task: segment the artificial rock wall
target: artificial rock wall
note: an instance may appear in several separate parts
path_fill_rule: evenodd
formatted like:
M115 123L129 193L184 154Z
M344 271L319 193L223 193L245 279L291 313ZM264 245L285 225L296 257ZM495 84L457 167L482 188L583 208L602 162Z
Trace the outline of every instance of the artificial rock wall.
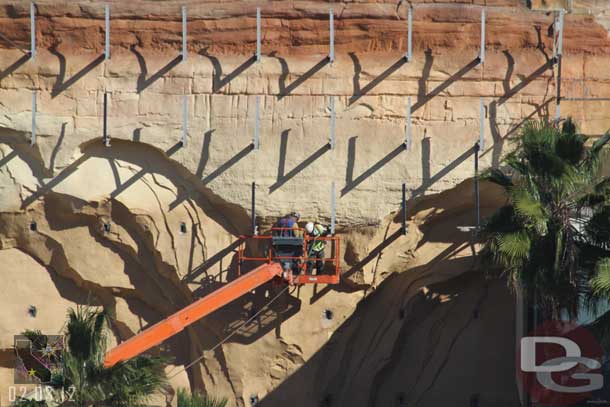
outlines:
M516 0L478 2L413 2L413 61L405 62L407 2L143 2L111 2L111 60L103 61L103 3L37 1L37 54L34 60L17 48L29 48L29 3L0 1L0 272L4 283L0 287L0 405L6 402L6 388L12 379L11 336L31 327L58 333L65 321L65 307L88 303L107 307L115 317L112 340L123 340L235 277L236 236L250 231L250 184L257 183L257 218L262 227L287 210L299 210L305 218L330 219L330 185L336 185L338 230L343 240L341 259L345 279L339 287L304 287L292 290L259 319L218 349L213 346L267 302L270 292L266 286L186 330L157 351L174 357L179 367L204 354L203 361L172 379L174 387L189 387L228 397L233 405L244 406L259 398L262 405L277 406L290 399L294 405L435 405L451 399L464 406L478 393L482 405L513 405L517 398L512 356L513 300L501 283L482 280L468 233L459 231L473 223L473 146L479 136L479 98L485 102L485 148L481 154L481 168L497 165L524 120L555 116L559 78L554 55L554 7L566 8L561 77L561 116L574 116L584 133L595 136L609 128L610 44L606 9L593 2L532 2L532 10ZM410 190L408 236L402 236L397 215L403 181ZM486 64L479 64L480 9L487 6ZM180 8L185 3L188 11L188 58L182 63ZM335 13L336 61L328 62L328 8ZM483 216L502 202L496 190L482 186ZM254 61L257 5L262 10L262 61ZM412 101L412 149L404 151L407 99ZM103 93L108 95L108 130L112 146L102 146ZM255 97L260 97L260 148L253 151ZM37 92L37 143L30 145L32 92ZM331 96L336 108L336 145L329 150ZM181 145L183 97L187 96L188 135L186 147ZM29 304L39 307L38 318L26 317Z
M31 90L38 93L37 142L31 149L51 178L80 157L84 144L101 141L103 92L108 92L108 134L114 139L154 145L201 179L201 188L209 188L230 202L249 209L250 182L258 184L258 216L269 217L297 208L306 216L329 218L331 182L335 182L338 196L337 212L339 225L374 224L397 206L403 181L417 195L444 190L473 175L472 147L479 134L479 97L484 97L486 148L481 155L483 167L497 165L510 137L526 118L554 117L558 69L553 62L553 13L529 10L518 1L487 2L487 48L485 64L479 64L480 4L414 3L413 61L405 61L407 2L366 3L276 2L262 3L262 62L254 61L256 26L254 2L188 3L188 59L181 62L180 2L111 3L111 60L103 60L104 32L103 5L93 2L75 3L37 2L37 57L30 61L11 45L29 46L29 5L4 2L1 32L4 37L0 92L1 124L15 144L27 142L31 126ZM608 95L610 78L606 68L610 46L607 29L594 17L577 8L565 17L561 87L562 98L602 98ZM563 101L560 114L577 118L586 134L599 134L610 126L606 101ZM328 7L335 12L336 61L328 62ZM407 95L412 97L412 150L401 149L405 138ZM260 150L252 150L256 95L260 95ZM330 97L336 98L336 147L330 151ZM184 94L188 105L188 146L180 146Z

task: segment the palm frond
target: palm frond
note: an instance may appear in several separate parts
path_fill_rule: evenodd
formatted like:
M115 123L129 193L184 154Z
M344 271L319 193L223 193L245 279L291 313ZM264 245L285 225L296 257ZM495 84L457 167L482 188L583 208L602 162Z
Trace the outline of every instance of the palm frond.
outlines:
M511 197L516 213L534 224L545 222L547 218L543 207L540 201L534 198L526 189L520 188L515 188L512 192Z
M591 281L591 285L593 290L595 294L604 296L610 299L610 258L606 258L599 261L596 266L595 275Z
M177 407L225 407L229 401L226 399L221 399L210 397L210 396L195 392L196 393L191 394L186 390L181 388L178 391Z
M503 257L504 258L509 260L513 264L519 264L528 259L531 246L531 240L527 234L523 231L512 233L508 233L498 236L498 248Z
M602 246L610 243L610 205L605 205L598 208L585 226L585 231L588 238L595 243Z
M492 168L482 174L481 179L484 180L489 181L496 184L506 188L513 187L513 180L502 171L496 168Z

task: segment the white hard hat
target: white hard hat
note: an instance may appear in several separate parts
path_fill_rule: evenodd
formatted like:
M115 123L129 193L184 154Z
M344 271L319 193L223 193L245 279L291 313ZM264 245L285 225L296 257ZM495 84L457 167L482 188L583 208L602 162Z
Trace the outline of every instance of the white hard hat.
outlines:
M313 233L314 227L314 226L313 222L308 222L305 227L307 233Z

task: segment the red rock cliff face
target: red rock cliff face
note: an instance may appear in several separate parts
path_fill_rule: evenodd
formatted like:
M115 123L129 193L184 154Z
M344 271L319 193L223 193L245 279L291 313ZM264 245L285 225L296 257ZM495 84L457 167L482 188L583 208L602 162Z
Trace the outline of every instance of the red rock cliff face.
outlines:
M276 1L256 3L241 1L213 2L192 1L176 2L140 1L111 2L111 39L113 50L138 45L144 49L165 52L181 49L181 5L187 5L189 25L189 52L206 50L214 54L250 54L254 52L256 37L256 8L259 4L262 13L263 49L266 54L276 53L283 56L321 54L328 53L329 29L329 10L333 9L335 17L335 39L337 53L358 52L404 52L406 48L406 17L409 4L414 6L414 47L415 51L430 48L439 51L444 48L476 51L479 46L480 6L487 6L487 46L492 51L551 46L551 20L548 13L534 13L519 1L502 0L492 1L418 1L408 2L398 1L329 2L313 1ZM92 2L69 3L63 2L41 1L36 3L38 18L38 42L43 48L62 43L69 48L102 52L104 39L104 3ZM564 51L606 56L610 50L607 30L597 22L595 15L569 14L564 34ZM3 36L25 47L29 46L29 4L3 1L4 5L0 11ZM531 27L540 27L540 35ZM4 40L1 46L11 48Z

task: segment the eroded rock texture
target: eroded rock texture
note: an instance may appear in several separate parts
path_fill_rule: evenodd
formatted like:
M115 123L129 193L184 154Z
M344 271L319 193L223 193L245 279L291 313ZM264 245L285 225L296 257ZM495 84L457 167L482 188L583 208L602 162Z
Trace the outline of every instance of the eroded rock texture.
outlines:
M466 406L477 394L481 405L517 405L518 395L514 378L514 300L501 281L485 281L474 254L476 247L461 226L473 226L473 146L479 135L479 100L484 98L485 147L481 154L481 168L497 166L524 120L555 116L559 79L554 57L555 37L553 2L532 2L533 11L517 0L487 1L487 44L485 65L478 62L481 1L467 4L451 1L414 2L413 61L405 61L407 2L341 2L291 1L262 3L262 61L254 60L257 4L249 2L111 2L111 60L103 61L103 3L37 1L37 56L33 60L21 49L29 48L29 3L0 1L0 378L0 405L4 405L12 378L12 335L29 328L60 332L67 307L86 303L107 307L115 316L112 341L122 341L234 278L239 236L250 232L251 182L257 186L257 221L263 230L280 214L297 209L307 219L330 220L331 185L336 188L338 232L342 238L342 284L337 287L302 287L292 290L220 347L214 346L274 296L274 287L267 285L197 323L156 350L175 357L172 383L228 397L232 405L277 405L434 406L451 401ZM610 56L607 10L584 0L557 4L566 9L561 72L561 116L573 116L587 135L595 136L609 128ZM399 210L402 182L409 187L409 234L401 235ZM482 187L483 215L491 211L504 199L494 188ZM182 62L180 6L188 8L188 59ZM329 7L335 12L336 61L328 61ZM412 149L404 150L407 98L412 98ZM104 92L108 98L108 131L111 148L101 144ZM36 143L30 146L32 93L37 93ZM256 97L260 99L260 148L253 149ZM336 108L335 149L329 149L331 97ZM187 97L187 145L181 145L183 101ZM203 359L185 373L180 368L201 355ZM28 305L38 306L37 318L27 316Z

